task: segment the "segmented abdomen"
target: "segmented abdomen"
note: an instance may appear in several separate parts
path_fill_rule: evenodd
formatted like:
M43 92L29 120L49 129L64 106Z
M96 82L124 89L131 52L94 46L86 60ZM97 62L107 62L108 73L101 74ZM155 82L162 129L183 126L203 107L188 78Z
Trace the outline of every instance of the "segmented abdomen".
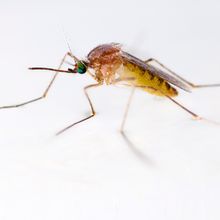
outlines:
M139 66L129 62L124 62L123 65L123 69L120 74L121 78L124 78L127 83L132 84L152 94L159 96L168 96L173 97L178 95L178 93L176 89L163 79L159 77L153 73L149 70L145 70L140 67Z

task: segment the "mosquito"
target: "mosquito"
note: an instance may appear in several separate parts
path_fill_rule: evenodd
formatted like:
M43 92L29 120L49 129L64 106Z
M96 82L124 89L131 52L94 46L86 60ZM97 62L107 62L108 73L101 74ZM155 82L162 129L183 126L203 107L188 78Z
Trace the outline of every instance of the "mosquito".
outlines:
M103 85L123 85L131 88L131 93L128 100L121 125L120 131L123 135L126 120L135 89L140 89L153 95L163 97L168 99L191 115L196 119L204 119L181 104L174 99L178 94L177 88L190 92L194 89L198 88L213 87L219 87L220 84L195 84L188 81L171 70L157 60L153 58L148 59L144 61L124 51L121 44L115 43L108 44L102 44L92 49L84 60L79 59L70 51L66 53L57 69L44 67L31 67L30 70L43 70L54 71L55 74L43 93L42 96L19 104L0 107L0 109L15 108L23 106L40 100L46 98L51 87L58 75L58 73L83 74L87 73L97 82L95 83L84 87L84 92L89 104L91 111L90 115L66 127L56 134L57 136L70 128L95 116L96 113L88 93L88 90ZM74 61L73 68L69 68L65 70L61 68L66 61L67 57Z

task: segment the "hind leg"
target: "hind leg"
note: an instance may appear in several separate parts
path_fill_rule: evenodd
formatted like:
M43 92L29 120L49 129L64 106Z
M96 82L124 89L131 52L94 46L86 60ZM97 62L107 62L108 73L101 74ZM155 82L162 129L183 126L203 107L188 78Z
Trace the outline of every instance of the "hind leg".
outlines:
M198 88L213 87L220 87L220 84L195 84L191 82L190 82L174 72L167 67L157 60L153 58L151 58L143 62L148 63L154 62L156 63L161 67L166 70L172 75L176 77L178 79L185 83L187 85L191 87L192 88Z

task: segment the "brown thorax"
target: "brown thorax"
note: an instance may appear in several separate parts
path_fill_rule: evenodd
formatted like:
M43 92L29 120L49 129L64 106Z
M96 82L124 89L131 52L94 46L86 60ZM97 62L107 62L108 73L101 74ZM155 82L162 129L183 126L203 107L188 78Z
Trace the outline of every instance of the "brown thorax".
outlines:
M104 82L107 84L111 84L116 78L116 73L118 69L119 69L123 62L120 55L121 47L117 44L104 44L97 47L90 52L87 57L89 65L89 67L94 69L96 77L96 80L100 82Z

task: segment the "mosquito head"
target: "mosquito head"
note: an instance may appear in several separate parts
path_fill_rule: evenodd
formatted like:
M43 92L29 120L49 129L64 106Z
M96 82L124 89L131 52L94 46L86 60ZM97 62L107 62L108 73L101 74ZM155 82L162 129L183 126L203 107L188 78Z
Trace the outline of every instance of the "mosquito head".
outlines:
M68 71L75 73L83 74L86 73L88 66L88 65L85 61L81 60L78 60L75 65L75 68L73 69L69 68Z

